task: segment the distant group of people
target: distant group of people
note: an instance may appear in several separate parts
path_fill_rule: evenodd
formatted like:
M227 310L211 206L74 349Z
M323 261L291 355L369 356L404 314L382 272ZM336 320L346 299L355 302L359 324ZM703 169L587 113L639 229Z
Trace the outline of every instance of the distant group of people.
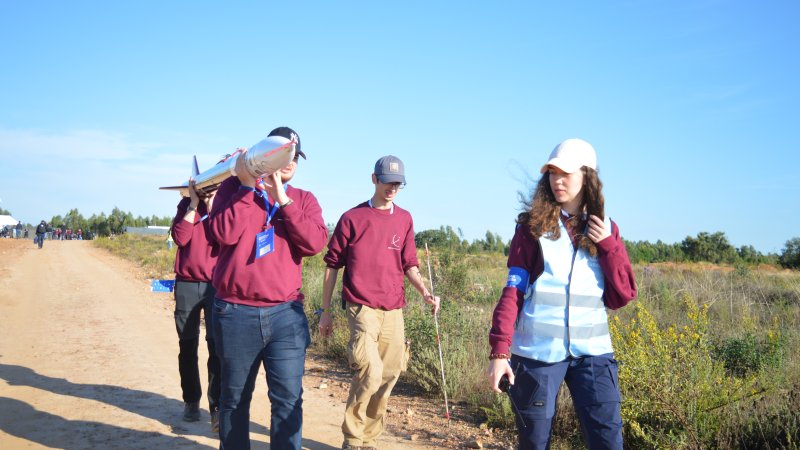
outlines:
M84 234L82 229L78 228L74 231L63 224L53 230L53 236L55 240L84 240Z
M91 239L92 235L90 231L85 232L80 228L73 230L62 224L55 228L43 219L35 228L35 233L37 237L36 243L38 243L38 236L41 235L43 240L51 239L52 240L78 240ZM29 231L27 227L23 226L21 221L16 225L10 228L7 224L0 229L0 238L29 238Z
M201 310L206 322L208 385L207 395L212 431L219 433L220 449L249 449L250 403L260 365L264 366L271 408L270 447L280 449L301 449L303 415L302 378L310 334L302 290L302 258L321 253L327 242L319 332L324 339L332 334L331 301L340 269L344 269L341 295L350 335L346 358L354 373L342 423L343 449L368 450L377 448L391 391L409 361L402 310L406 303L405 277L436 314L441 301L427 289L420 273L411 214L394 203L406 180L404 163L392 154L377 159L371 178L373 195L342 215L330 239L315 195L290 184L301 156L305 160L298 134L288 127L278 127L269 134L295 141L296 157L280 171L258 179L247 171L243 158L236 159L235 174L212 192L199 192L189 180L189 197L181 199L170 231L176 245L175 323L179 341L179 368L186 421L200 421L201 384L198 367ZM541 170L542 178L520 216L508 259L509 277L491 323L488 386L499 392L506 378L518 409L519 448L548 449L556 396L563 379L569 385L589 448L623 448L617 368L608 331L606 308L617 309L637 295L632 271L616 224L606 217L594 150L587 142L573 138L559 144Z
M91 231L84 233L80 227L76 230L69 229L64 225L54 228L43 219L34 229L34 244L41 249L45 240L77 240L92 239ZM20 221L15 227L3 226L0 230L0 238L20 238L29 239L29 229L24 227Z
M29 231L27 227L24 227L21 221L14 226L4 225L0 230L0 238L12 238L16 239L23 238L28 238Z

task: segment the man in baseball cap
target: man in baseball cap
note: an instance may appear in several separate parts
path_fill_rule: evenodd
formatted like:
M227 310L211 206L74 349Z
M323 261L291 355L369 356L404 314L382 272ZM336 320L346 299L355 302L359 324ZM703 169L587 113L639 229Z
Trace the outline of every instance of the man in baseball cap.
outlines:
M303 418L302 381L306 349L310 342L308 322L303 309L302 274L302 258L315 255L323 249L328 236L320 205L312 193L287 184L295 173L298 156L306 157L300 148L300 137L289 127L278 127L269 136L280 136L296 141L296 154L294 160L281 170L265 177L257 189L257 180L242 166L244 158L237 159L237 176L228 178L220 186L209 217L209 233L219 245L218 259L212 275L212 283L217 292L212 309L212 326L221 368L221 392L219 408L219 428L220 448L231 449L249 448L250 404L258 371L252 368L262 365L265 369L271 405L271 419L268 425L271 448L300 450Z
M297 161L297 155L301 156L305 159L307 159L305 154L302 152L301 147L300 137L295 131L288 127L283 126L274 129L269 133L268 137L275 136L279 136L293 141L296 143L295 150L295 161Z
M385 184L400 183L404 186L406 182L404 174L404 164L400 159L393 155L389 155L380 158L375 164L374 173L379 182Z
M376 161L371 179L374 186L373 197L342 214L331 237L324 260L327 266L323 281L323 305L319 325L321 335L327 338L334 331L330 309L339 269L345 268L342 293L343 306L347 311L350 340L348 347L348 360L355 374L352 380L342 428L344 440L343 449L375 450L378 439L384 429L386 407L391 392L401 373L407 369L409 349L405 341L403 311L406 301L404 277L416 288L423 300L437 310L439 306L439 298L434 296L425 288L419 269L411 214L394 203L398 192L406 184L403 161L389 154Z

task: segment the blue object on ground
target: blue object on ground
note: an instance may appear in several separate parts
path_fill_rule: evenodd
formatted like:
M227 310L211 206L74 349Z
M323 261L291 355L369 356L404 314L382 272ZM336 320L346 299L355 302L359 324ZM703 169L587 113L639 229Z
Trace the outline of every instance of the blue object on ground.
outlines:
M175 283L174 279L170 280L152 280L151 285L151 292L173 292Z

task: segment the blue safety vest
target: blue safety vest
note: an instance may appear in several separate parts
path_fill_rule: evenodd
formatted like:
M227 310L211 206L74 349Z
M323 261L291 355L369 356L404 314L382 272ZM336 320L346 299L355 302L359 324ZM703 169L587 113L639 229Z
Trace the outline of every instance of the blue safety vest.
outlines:
M558 362L570 357L607 354L613 352L606 310L603 300L604 286L604 276L597 257L591 257L585 249L575 250L565 225L560 220L560 237L556 240L550 240L543 236L539 238L545 270L535 281L527 286L523 306L516 323L511 348L513 354L545 362ZM606 226L610 228L610 221L606 217Z

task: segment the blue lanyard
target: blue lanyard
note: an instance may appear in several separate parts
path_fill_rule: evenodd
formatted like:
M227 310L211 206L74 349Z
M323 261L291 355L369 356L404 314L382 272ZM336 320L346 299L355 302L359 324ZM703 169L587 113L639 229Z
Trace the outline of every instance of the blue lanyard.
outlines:
M271 208L268 201L268 197L265 191L262 191L252 187L242 185L240 188L246 190L255 192L256 195L260 196L264 199L265 207L267 212L267 216L265 224L265 229L269 227L270 222L280 205L276 201ZM286 189L290 186L288 184L284 185L284 189Z
M279 205L277 201L270 207L267 194L265 192L257 191L256 190L256 194L260 196L264 199L265 207L267 212L267 216L265 225L265 229L269 227L271 220L278 209Z

